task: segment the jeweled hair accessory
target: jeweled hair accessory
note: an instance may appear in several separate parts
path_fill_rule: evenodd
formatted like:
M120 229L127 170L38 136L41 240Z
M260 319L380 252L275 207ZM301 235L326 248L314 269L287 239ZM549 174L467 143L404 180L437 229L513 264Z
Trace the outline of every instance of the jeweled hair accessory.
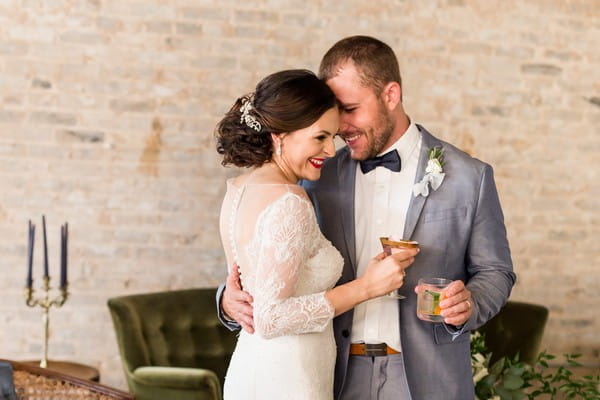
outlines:
M262 128L260 123L258 121L254 116L249 113L253 109L252 102L252 95L246 96L242 98L242 105L240 109L241 112L240 123L245 123L249 127L255 131L260 132Z

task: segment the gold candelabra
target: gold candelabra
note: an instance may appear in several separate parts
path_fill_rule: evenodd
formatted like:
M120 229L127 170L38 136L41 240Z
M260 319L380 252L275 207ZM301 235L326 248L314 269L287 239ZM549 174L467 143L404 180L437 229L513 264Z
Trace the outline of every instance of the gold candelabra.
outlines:
M42 321L43 319L43 329L44 339L43 356L40 362L40 367L46 368L48 364L48 350L49 328L49 312L51 307L54 306L58 308L62 307L68 298L68 285L65 281L59 289L60 291L60 295L52 300L50 297L50 293L51 289L49 276L43 276L43 287L44 293L42 297L38 299L34 299L33 295L34 293L33 285L29 285L25 288L26 306L31 307L40 306L43 310Z

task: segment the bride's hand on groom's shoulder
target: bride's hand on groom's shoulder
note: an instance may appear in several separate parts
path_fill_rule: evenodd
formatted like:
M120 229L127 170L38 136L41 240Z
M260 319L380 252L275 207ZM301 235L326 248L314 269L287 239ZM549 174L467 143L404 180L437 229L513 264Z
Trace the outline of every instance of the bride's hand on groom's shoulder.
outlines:
M392 255L387 256L382 252L372 259L368 266L364 276L367 287L367 293L369 293L369 297L378 297L397 289L403 285L406 272L405 269L413 264L415 256L419 253L419 248L408 248L395 251Z
M221 305L224 313L229 318L237 322L243 329L249 333L254 333L253 308L252 304L253 300L252 296L247 292L242 290L238 266L234 264L230 271L226 281L226 286L223 293Z

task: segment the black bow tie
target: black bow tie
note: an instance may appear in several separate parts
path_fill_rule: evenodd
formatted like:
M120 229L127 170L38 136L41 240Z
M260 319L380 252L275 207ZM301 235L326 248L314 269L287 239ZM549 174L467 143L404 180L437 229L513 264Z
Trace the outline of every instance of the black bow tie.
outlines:
M398 172L401 170L401 160L396 150L393 150L381 156L372 158L360 162L360 167L363 174L365 174L379 166L382 166L391 170L391 171Z

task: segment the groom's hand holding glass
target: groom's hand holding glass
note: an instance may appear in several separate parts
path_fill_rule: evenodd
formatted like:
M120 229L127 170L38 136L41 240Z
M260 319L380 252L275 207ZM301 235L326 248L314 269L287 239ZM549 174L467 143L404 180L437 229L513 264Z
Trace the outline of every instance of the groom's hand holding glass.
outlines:
M440 315L444 318L444 322L449 325L460 326L467 322L473 312L473 302L470 291L465 286L463 282L459 280L455 280L444 289L443 299L439 303L441 310ZM425 289L417 285L414 290L417 294Z

